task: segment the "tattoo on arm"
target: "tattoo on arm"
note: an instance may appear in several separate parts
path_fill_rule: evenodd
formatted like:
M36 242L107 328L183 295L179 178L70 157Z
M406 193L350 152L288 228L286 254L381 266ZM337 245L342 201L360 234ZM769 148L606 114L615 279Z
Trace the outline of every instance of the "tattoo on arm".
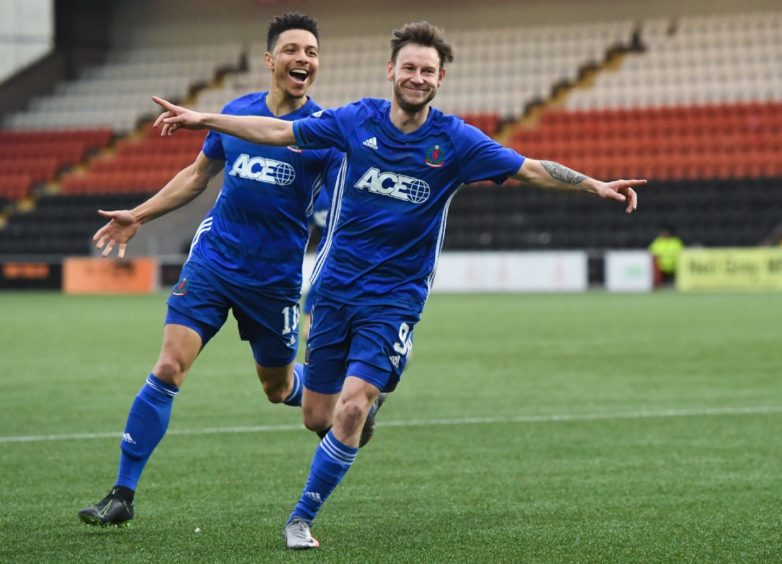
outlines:
M540 161L543 167L553 179L567 184L574 185L580 184L582 181L586 180L587 177L558 163L550 161Z

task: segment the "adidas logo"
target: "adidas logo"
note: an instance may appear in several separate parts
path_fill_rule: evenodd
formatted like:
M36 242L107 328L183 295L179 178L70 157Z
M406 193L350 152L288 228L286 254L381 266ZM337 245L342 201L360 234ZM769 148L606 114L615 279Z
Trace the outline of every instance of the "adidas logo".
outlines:
M320 495L319 492L306 491L304 495L307 497L320 504L322 503L322 500Z
M361 143L365 146L375 150L379 149L378 148L377 141L376 137L372 137Z
M390 362L392 363L395 368L399 368L399 364L401 359L400 355L395 355L390 357L389 358Z
M126 442L132 444L136 444L136 442L132 437L130 433L124 433L123 432L121 441Z

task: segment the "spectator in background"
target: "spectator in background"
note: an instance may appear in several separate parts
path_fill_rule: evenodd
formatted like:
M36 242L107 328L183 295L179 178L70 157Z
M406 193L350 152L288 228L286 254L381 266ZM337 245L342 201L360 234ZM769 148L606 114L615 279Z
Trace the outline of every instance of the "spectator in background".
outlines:
M684 247L682 240L676 235L674 228L670 225L665 225L658 235L650 245L649 250L653 257L655 269L655 277L656 285L668 286L673 284L675 280L678 258L680 253Z

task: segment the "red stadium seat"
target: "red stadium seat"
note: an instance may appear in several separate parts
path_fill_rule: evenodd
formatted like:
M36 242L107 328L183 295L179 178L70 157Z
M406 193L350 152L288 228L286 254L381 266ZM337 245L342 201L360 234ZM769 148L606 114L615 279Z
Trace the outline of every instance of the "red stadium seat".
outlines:
M525 154L538 153L540 157L560 160L574 168L583 163L585 172L590 167L608 176L632 176L633 167L643 170L646 177L663 179L748 177L771 176L777 175L782 164L782 102L753 103L742 104L719 104L670 107L572 111L557 110L544 113L536 129L516 131L513 143Z
M30 187L34 182L34 177L26 174L4 174L0 173L0 197L7 200L16 200L27 195Z

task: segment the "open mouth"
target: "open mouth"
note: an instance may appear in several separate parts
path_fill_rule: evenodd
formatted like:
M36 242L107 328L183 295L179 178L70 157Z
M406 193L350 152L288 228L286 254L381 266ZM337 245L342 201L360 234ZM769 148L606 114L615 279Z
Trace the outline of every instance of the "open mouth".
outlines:
M289 71L289 76L295 81L302 84L306 82L311 74L305 69L296 68Z

